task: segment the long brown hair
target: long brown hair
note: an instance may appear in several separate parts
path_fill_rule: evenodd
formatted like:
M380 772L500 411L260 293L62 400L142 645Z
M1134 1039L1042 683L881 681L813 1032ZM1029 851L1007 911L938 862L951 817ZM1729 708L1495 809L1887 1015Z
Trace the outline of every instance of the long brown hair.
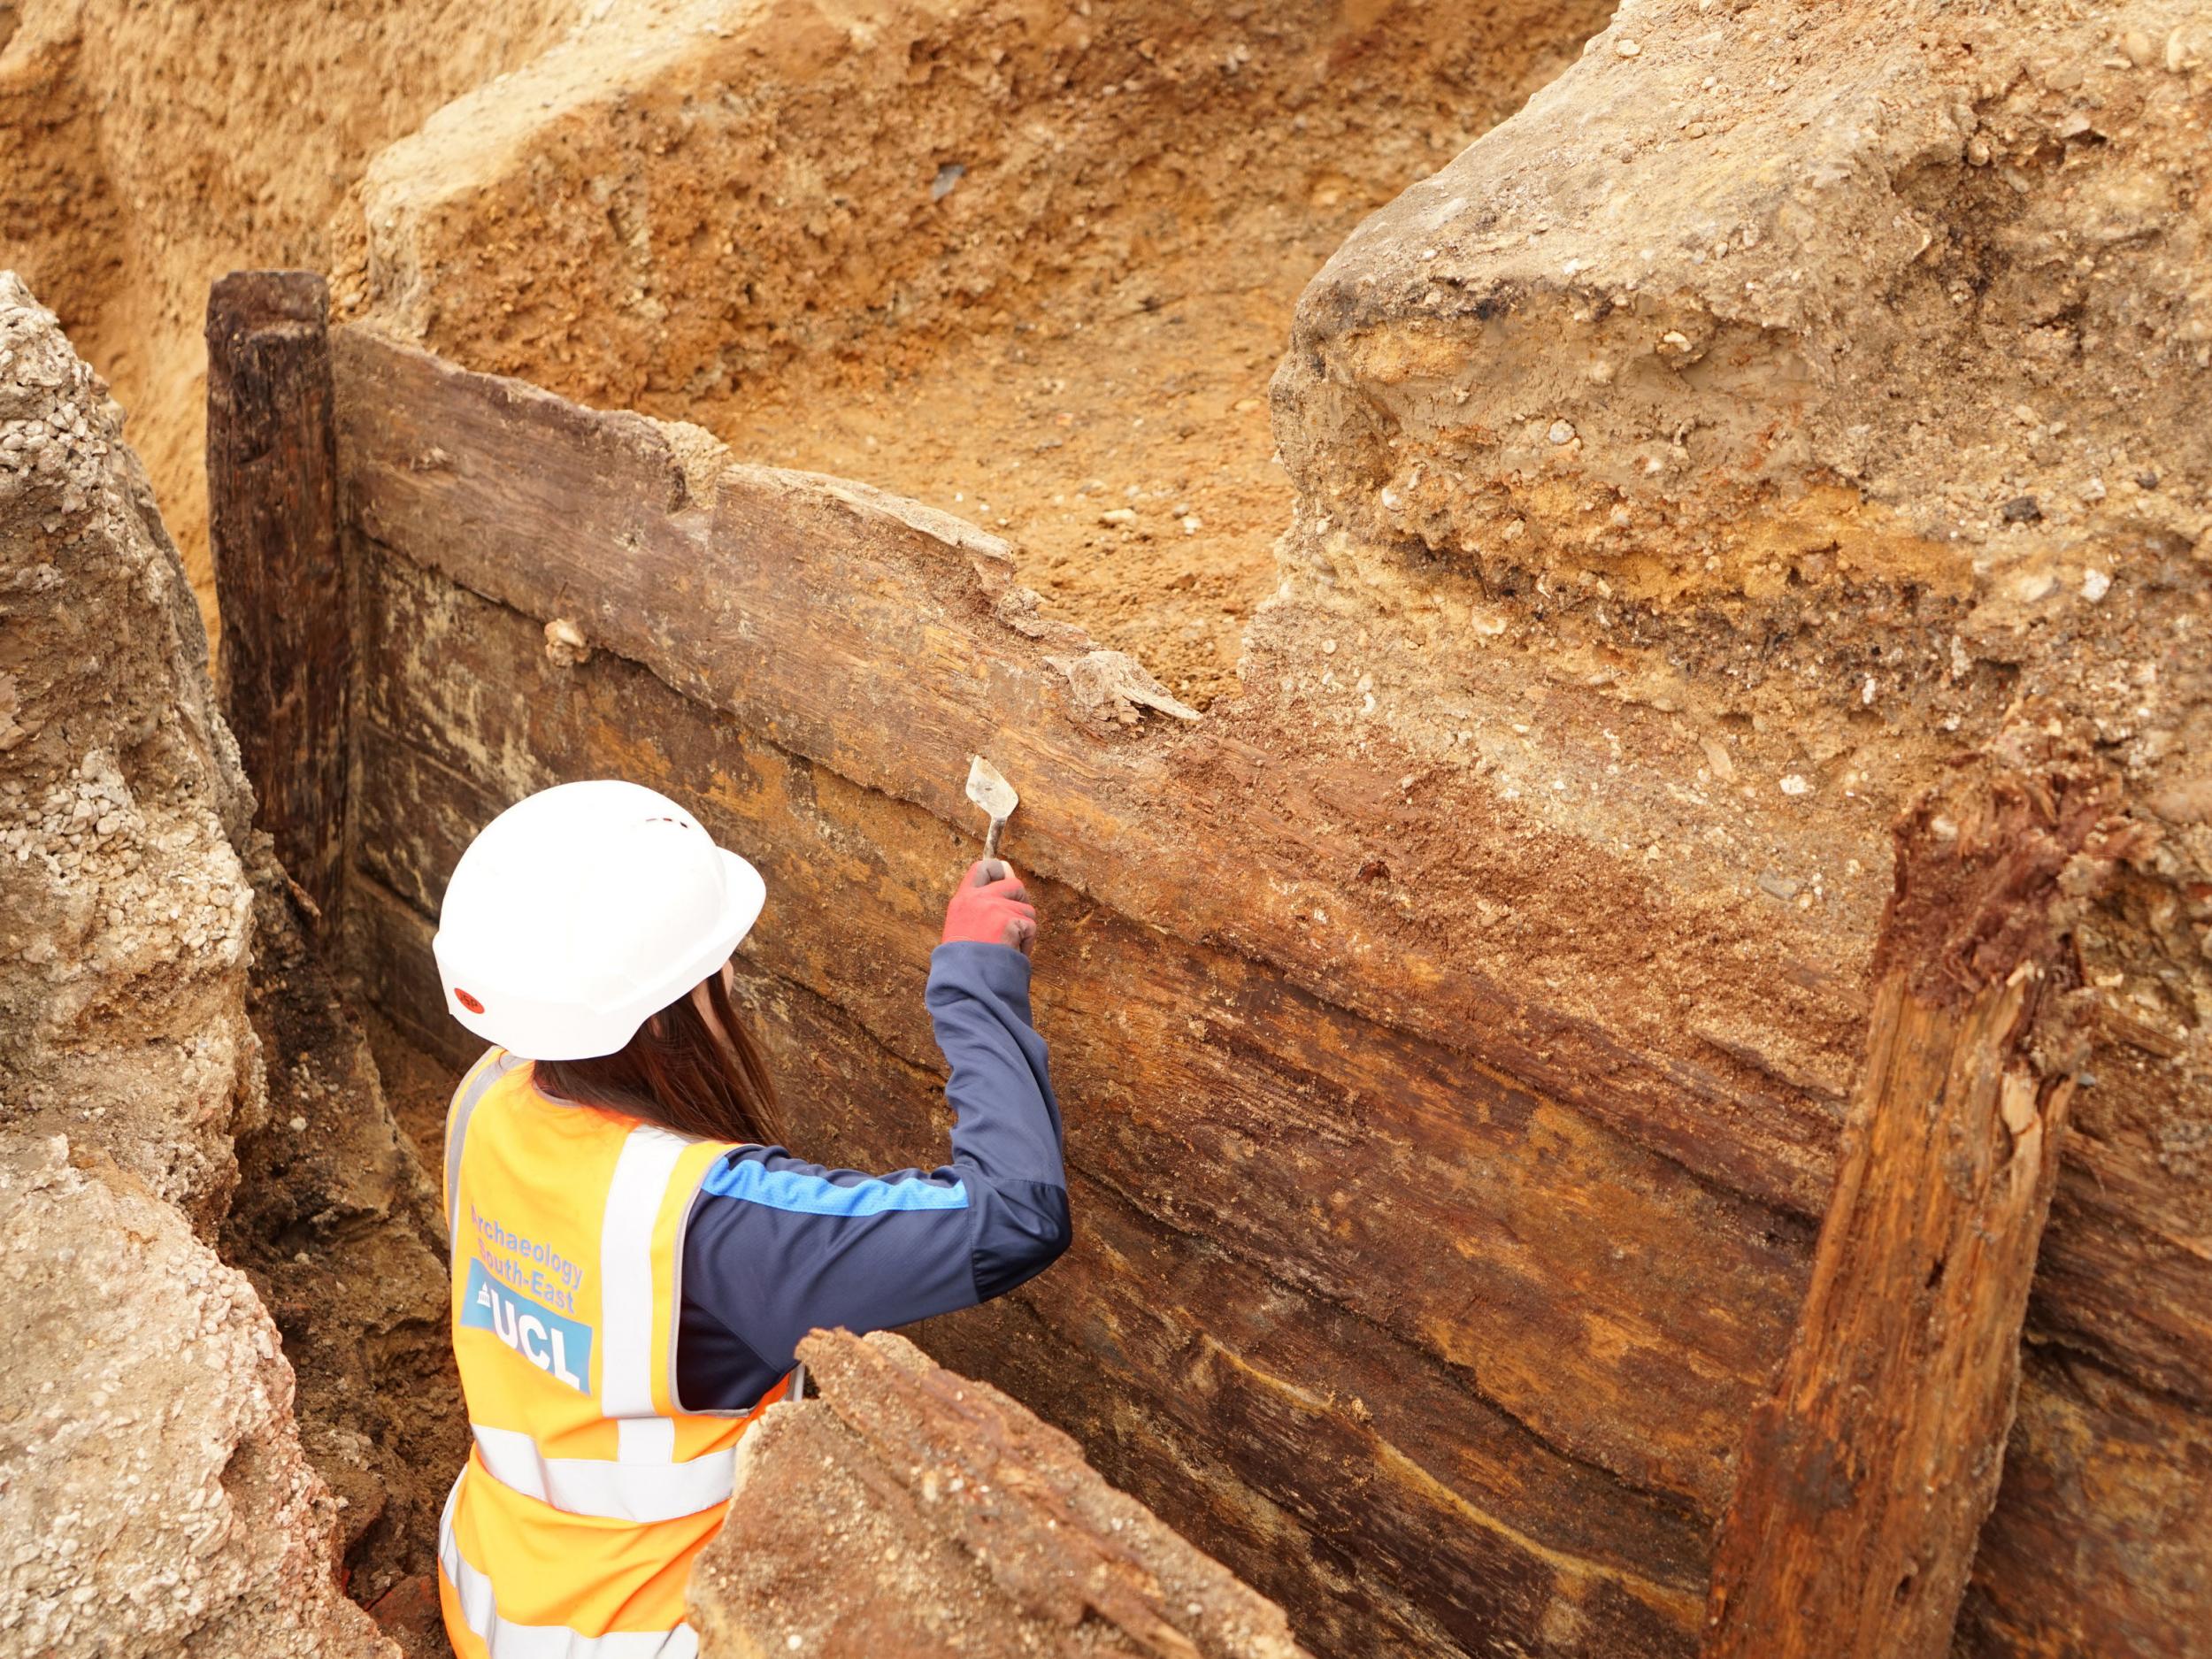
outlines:
M611 1055L585 1059L535 1062L533 1080L541 1092L575 1103L604 1108L698 1138L776 1146L787 1141L782 1113L764 1057L733 1005L720 972L704 982L717 1032L687 993L646 1021L623 1048Z

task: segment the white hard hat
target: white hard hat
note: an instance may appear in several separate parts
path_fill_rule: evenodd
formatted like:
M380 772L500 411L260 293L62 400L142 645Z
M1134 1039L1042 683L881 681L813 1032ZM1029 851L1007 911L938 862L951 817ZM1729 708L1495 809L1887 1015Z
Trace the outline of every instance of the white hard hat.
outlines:
M609 1055L623 1048L646 1019L716 972L749 930L764 903L764 884L750 863L719 848L689 814L658 792L623 780L594 780L557 786L527 797L503 812L479 833L463 855L446 891L434 949L449 1012L470 1031L525 1059L566 1060Z

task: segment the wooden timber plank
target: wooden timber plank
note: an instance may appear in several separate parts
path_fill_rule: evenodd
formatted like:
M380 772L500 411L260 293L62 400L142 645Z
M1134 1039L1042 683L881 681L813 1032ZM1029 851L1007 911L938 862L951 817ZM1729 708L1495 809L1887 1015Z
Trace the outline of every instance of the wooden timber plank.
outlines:
M1467 1369L1483 1390L1562 1447L1710 1511L1725 1497L1727 1463L1753 1386L1781 1341L1799 1281L1794 1261L1748 1215L1655 1157L1406 1037L1361 1025L1241 963L1185 951L1167 964L1158 944L1063 889L1040 887L1085 957L1045 964L1059 976L1039 991L1071 1112L1070 1152L1171 1225L1205 1235ZM797 939L772 914L751 949L788 979L868 1017L887 1050L909 1066L937 1064L921 1011L922 970L936 925L805 877L805 846L777 845L687 787L689 778L627 762L625 774L680 795L769 873L783 916L841 914L842 939ZM364 743L364 867L383 881L426 859L440 826L481 822L503 804L370 732ZM1715 1297L1708 1274L1717 1256L1742 1264L1729 1297ZM547 781L614 770L603 763L549 772ZM459 833L441 849L448 865L466 838Z
M1071 630L1035 623L1010 584L1002 546L969 526L834 481L743 467L695 482L661 429L639 416L590 412L521 383L472 374L356 328L335 335L342 457L353 521L405 557L537 618L570 619L589 641L642 664L674 687L855 782L966 823L960 787L969 754L988 751L1024 789L1018 843L1028 864L1141 922L1237 949L1287 973L1302 988L1412 1033L1473 1053L1721 1184L1813 1216L1826 1188L1834 1122L1818 1100L1694 1063L1687 1033L1672 1054L1623 1042L1591 1010L1568 1011L1455 963L1448 928L1425 927L1352 881L1378 838L1398 837L1408 816L1386 753L1284 761L1220 726L1101 735L1050 659L1087 648ZM1433 821L1477 820L1492 808L1470 786L1441 783L1424 810Z
M2177 1188L2154 1141L2125 1146L2078 1133L2071 1136L2037 1271L2031 1317L2052 1339L2088 1353L2119 1357L2138 1382L2206 1411L2212 1410L2212 1296L2207 1296L2208 1250L2201 1208L2190 1188ZM2115 1074L2128 1060L2101 1047L2094 1058L2102 1113L2108 1118L2139 1103L2124 1094L2124 1081ZM2134 1123L2167 1122L2177 1102L2156 1116L2145 1110Z
M1555 1525L1523 1533L1511 1520L1536 1494L1436 1478L1437 1452L1479 1458L1482 1441L1440 1387L1407 1385L1395 1345L1381 1345L1356 1322L1310 1312L1225 1256L1151 1227L1138 1212L1078 1173L1070 1191L1093 1235L1079 1295L1056 1286L1022 1299L1019 1323L979 1310L930 1336L947 1363L974 1367L1024 1397L1038 1397L1123 1480L1271 1595L1309 1610L1322 1586L1342 1623L1302 1632L1317 1651L1543 1653L1571 1632L1582 1654L1649 1658L1694 1650L1698 1597L1671 1575L1616 1565L1624 1532L1609 1550L1584 1556L1557 1548ZM1109 1386L1069 1388L1065 1353L1071 1349ZM1213 1494L1181 1491L1199 1466L1221 1471ZM1240 1488L1267 1498L1269 1520L1256 1525ZM1585 1517L1594 1531L1616 1515L1609 1506ZM1678 1540L1694 1553L1703 1542L1693 1526ZM1044 1340L1018 1341L1025 1323Z
M2024 1348L2020 1403L2008 1446L1998 1506L1981 1534L1955 1651L1962 1659L2015 1659L2023 1655L2096 1655L2096 1659L2203 1659L2212 1631L2204 1616L2207 1573L2212 1570L2212 1422L2185 1403L2141 1389L2124 1378L2053 1344ZM2070 1170L2081 1136L2070 1135L2064 1162Z
M1463 1370L1476 1390L1556 1447L1711 1515L1724 1501L1743 1413L1785 1337L1808 1240L1791 1220L1697 1182L1671 1163L1455 1054L1315 999L1263 965L1140 928L1079 895L1046 886L1056 921L1039 987L1070 1111L1070 1156L1169 1225L1207 1237ZM376 880L429 911L473 828L516 796L567 777L619 773L675 793L768 873L771 905L748 948L758 963L849 1010L908 1065L938 1064L920 997L938 901L967 856L929 816L767 746L619 658L552 668L531 621L365 551L370 632L365 637L360 859Z
M347 603L338 537L336 463L326 283L310 271L253 271L230 273L212 285L206 316L209 535L222 623L221 660L226 715L257 802L255 822L270 833L285 869L322 912L334 910L341 879L348 768L346 693L349 677Z
M459 1071L481 1055L484 1045L449 1017L429 953L433 927L420 914L357 869L343 885L347 968L360 981L371 1004L384 1015L410 1043L455 1068L457 1087Z
M933 1326L928 1345L949 1364L999 1383L1079 1436L1102 1469L1300 1615L1313 1648L1334 1655L1487 1647L1480 1630L1542 1654L1525 1621L1543 1594L1455 1540L1476 1513L1547 1552L1616 1564L1632 1579L1679 1587L1678 1554L1593 1491L1574 1491L1523 1465L1452 1372L1348 1315L1139 1212L1112 1189L1078 1176L1084 1249L1019 1304L997 1304ZM2165 1606L2191 1606L2208 1554L2208 1511L2162 1473L2202 1420L2090 1365L2046 1363L2025 1386L2003 1489L1976 1568L1983 1654L2040 1645L2147 1659L2189 1647L2147 1638ZM651 749L668 703L576 697L569 672L540 663L497 685L439 670L465 614L489 606L431 576L394 568L376 604L422 662L363 685L365 706L442 749L442 763L513 793L541 780L530 743L565 750L586 727ZM943 1131L936 1082L809 991L770 976L775 1011L764 1025L777 1046L778 1075L799 1099L809 1148L834 1162L883 1168L930 1156ZM772 782L780 795L733 814L731 828L797 804L808 813L805 857L828 887L847 884L894 903L918 877L884 864L874 844L911 835L908 808L847 789L833 813L814 810L812 770L787 758ZM373 960L378 1003L416 1007L425 1026L470 1043L442 1015L424 919L385 895ZM1350 1402L1316 1419L1355 1438L1326 1455L1327 1480L1303 1482L1284 1468L1282 1402ZM2067 1297L2102 1309L2127 1301L2115 1278L2162 1263L2154 1244L2130 1239L2120 1256L2079 1242ZM1684 1640L1626 1636L1640 1616L1596 1580L1589 1653L1677 1653ZM1200 1333L1233 1330L1234 1362L1211 1367L1229 1401L1189 1385ZM2126 1192L2068 1159L2066 1180L2116 1229ZM912 1001L919 976L871 995L840 989L882 1032ZM701 749L733 793L756 787L734 736L725 752ZM1087 1082L1070 1115L1125 1103L1142 1092ZM1578 1630L1583 1601L1555 1594L1547 1642ZM423 810L397 782L391 815ZM681 791L680 756L654 761ZM2212 1481L2212 1449L2196 1449L2192 1464ZM1179 1256L1198 1263L1181 1282L1167 1275ZM510 617L519 662L529 628ZM887 1112L912 1132L871 1128ZM354 899L383 891L356 875ZM2165 1315L2181 1331L2185 1304Z
M1703 1524L1627 1492L1600 1472L1558 1458L1468 1392L1450 1370L1348 1314L1155 1221L1079 1171L1071 1177L1078 1239L1051 1274L1001 1302L914 1329L917 1339L947 1362L1001 1386L1078 1437L1102 1471L1294 1612L1306 1640L1337 1659L1424 1653L1538 1651L1545 1632L1578 1631L1589 1655L1655 1659L1691 1651L1703 1576ZM938 1156L949 1123L941 1070L908 1065L835 1006L747 960L739 998L759 1024L794 1122L810 1153L863 1167L899 1167ZM431 925L409 907L392 905L388 939L402 957L426 958Z
M1706 1654L1718 1659L1934 1659L1948 1652L1980 1529L1995 1500L2018 1385L2020 1336L2075 1080L2049 1059L2053 1033L2037 1023L2047 984L2058 972L2063 908L2090 894L2113 866L2089 849L2112 846L2111 793L2087 772L2056 766L2047 775L1980 772L1912 810L1899 826L1895 888L1884 925L1868 1058L1853 1104L1835 1195L1819 1239L1811 1287L1776 1392L1753 1418L1739 1482L1717 1546Z

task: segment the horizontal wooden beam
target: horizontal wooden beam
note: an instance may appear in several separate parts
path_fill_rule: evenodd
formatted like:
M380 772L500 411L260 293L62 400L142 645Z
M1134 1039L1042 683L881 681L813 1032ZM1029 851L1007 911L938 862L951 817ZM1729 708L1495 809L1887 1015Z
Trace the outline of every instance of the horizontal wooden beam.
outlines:
M1447 1051L1314 999L1265 967L1140 927L1057 884L1033 877L1055 914L1037 989L1070 1104L1070 1155L1167 1225L1204 1234L1481 1377L1488 1394L1552 1441L1637 1485L1717 1513L1743 1408L1782 1342L1800 1294L1804 1233L1770 1237L1776 1218L1755 1205L1712 1192L1663 1159ZM550 668L531 621L365 551L360 868L426 916L474 828L514 797L572 776L621 775L675 793L767 873L770 906L746 948L752 962L849 1014L896 1063L932 1072L941 1064L921 997L941 892L970 853L922 810L862 789L741 729L620 659ZM1223 1207L1209 1194L1248 1188L1277 1198ZM1605 1196L1601 1206L1556 1204L1561 1187ZM1335 1222L1317 1228L1310 1206L1333 1192ZM1724 1304L1709 1294L1717 1261L1732 1288ZM1610 1333L1602 1355L1582 1339L1591 1325ZM833 929L801 920L833 910L846 919ZM1695 1256L1673 1247L1686 1233L1702 1241Z
M1724 1457L1798 1297L1801 1237L1770 1241L1768 1211L1713 1193L1665 1160L1436 1048L1312 999L1263 967L1139 927L1079 894L1036 879L1048 918L1035 999L1053 1049L1081 1210L1077 1248L1041 1286L1055 1361L1021 1395L1057 1419L1110 1435L1110 1400L1168 1401L1197 1458L1333 1532L1355 1492L1366 1515L1363 1558L1386 1549L1426 1563L1405 1597L1465 1632L1507 1605L1539 1623L1555 1579L1688 1641L1703 1583L1703 1525L1724 1496ZM426 913L473 828L514 795L572 776L619 774L681 795L718 837L745 849L768 877L771 905L744 950L753 1002L810 1155L889 1168L941 1156L941 1065L920 998L940 894L971 853L932 818L764 742L618 657L565 668L548 663L535 622L365 549L360 889L400 895L416 918L412 947L378 946L413 971L385 991L407 1009L434 1009ZM1248 1427L1327 1396L1361 1400L1358 1414L1245 1444L1225 1403L1238 1399ZM1304 1491L1317 1455L1344 1470L1344 1490ZM1712 1260L1729 1261L1730 1298L1709 1294ZM1199 1394L1190 1367L1225 1343ZM1501 1604L1494 1586L1518 1577L1529 1584ZM1591 1200L1558 1205L1563 1180Z
M1624 1042L1595 1016L1460 966L1442 930L1362 887L1375 848L1485 810L1471 781L1439 780L1417 810L1406 802L1386 759L1354 753L1278 757L1263 730L1214 718L1196 726L1148 713L1133 731L1100 718L1080 693L1091 642L1071 626L1041 620L997 539L941 514L835 480L699 460L645 417L588 411L523 383L470 373L356 327L335 333L341 449L352 517L360 532L423 567L644 665L672 687L852 780L963 825L973 818L961 793L970 755L988 754L1024 794L1010 856L1145 924L1237 950L1370 1019L1472 1053L1726 1187L1814 1216L1829 1183L1834 1122L1819 1099L1722 1075L1686 1056Z

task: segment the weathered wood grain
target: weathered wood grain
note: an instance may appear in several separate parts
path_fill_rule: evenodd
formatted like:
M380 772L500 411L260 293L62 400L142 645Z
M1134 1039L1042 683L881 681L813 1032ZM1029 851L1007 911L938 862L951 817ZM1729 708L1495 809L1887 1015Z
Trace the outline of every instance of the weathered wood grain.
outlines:
M206 317L209 534L223 628L221 655L225 711L257 799L256 823L269 832L287 871L320 910L334 910L341 879L348 764L346 701L350 638L337 524L337 478L326 283L313 272L256 271L231 273L212 285Z
M1773 1211L1717 1195L1664 1160L1454 1054L1345 1014L1254 964L1134 928L1108 910L1046 885L1058 918L1037 996L1055 1021L1056 1067L1071 1099L1070 1150L1169 1225L1207 1236L1458 1363L1550 1438L1643 1484L1717 1509L1746 1393L1778 1349L1798 1293L1802 1234ZM374 559L365 575L389 628L366 638L361 864L427 914L473 829L512 795L567 777L613 772L678 791L771 877L771 905L748 949L758 964L849 1011L907 1065L939 1065L920 996L940 892L971 853L927 816L761 743L618 659L567 671L545 665L528 621ZM1716 1308L1703 1260L1673 1248L1686 1230L1727 1260L1740 1296ZM493 755L526 770L488 773Z
M1590 1654L1654 1656L1690 1653L1702 1583L1702 1525L1630 1495L1602 1473L1559 1459L1470 1393L1448 1369L1351 1316L1149 1217L1076 1169L1071 1176L1078 1240L1048 1278L982 1309L916 1328L917 1339L948 1364L1004 1387L1078 1438L1103 1472L1294 1613L1302 1639L1332 1655L1509 1652L1549 1628L1582 1631ZM793 1120L810 1153L833 1162L880 1169L933 1160L949 1123L939 1075L903 1063L833 1004L749 964L741 1001L757 1015ZM427 954L430 923L386 897L387 941Z
M1071 1189L1090 1240L1069 1281L941 1324L927 1339L946 1363L987 1376L1021 1397L1050 1402L1048 1415L1079 1438L1102 1468L1294 1612L1302 1640L1326 1654L1537 1654L1571 1637L1584 1654L1648 1658L1694 1652L1700 1593L1683 1586L1676 1569L1623 1561L1665 1539L1668 1560L1702 1557L1702 1527L1686 1523L1661 1533L1623 1515L1600 1479L1559 1480L1506 1456L1448 1373L1352 1318L1299 1297L1220 1251L1155 1226L1115 1193L1078 1174Z
M2199 1616L2206 1564L2212 1562L2212 1423L2186 1402L2145 1390L2075 1351L2039 1342L2024 1349L2018 1413L2008 1442L1997 1510L1983 1531L1955 1650L1964 1659L2016 1659L2024 1655L2094 1655L2097 1659L2200 1659L2212 1651L2212 1628ZM2065 1163L2070 1170L2082 1137L2070 1136Z
M1094 1249L1090 1221L1048 1286L1066 1358L1056 1392L1024 1394L1052 1416L1098 1378L1191 1408L1184 1430L1279 1506L1310 1507L1373 1563L1386 1551L1419 1563L1420 1595L1494 1610L1501 1571L1611 1584L1643 1623L1692 1622L1702 1575L1702 1524L1725 1493L1725 1461L1755 1383L1783 1340L1804 1241L1784 1217L1716 1195L1664 1160L1453 1056L1317 1002L1256 964L1163 939L1063 888L1040 884L1053 926L1041 953L1038 997L1069 1119L1069 1157L1105 1202L1141 1215L1150 1260L1210 1259L1181 1293ZM532 621L368 554L363 580L386 625L365 641L360 856L373 887L429 907L473 826L523 789L611 770L685 794L708 826L763 866L772 906L749 944L781 1071L814 1065L827 1010L865 1035L845 1087L795 1089L810 1152L898 1164L934 1155L871 1125L926 1123L922 1107L894 1110L901 1088L933 1104L939 1064L920 1002L935 899L972 851L926 815L757 741L626 662L600 657L573 671L546 664ZM1231 1397L1278 1373L1246 1423L1281 1432L1247 1455L1211 1445L1236 1424L1190 1388L1191 1359L1244 1331L1263 1346L1282 1320L1302 1333L1287 1349L1221 1366ZM1327 1431L1268 1420L1285 1403L1343 1391L1361 1414ZM1686 1233L1732 1260L1742 1299L1717 1306ZM1343 1478L1314 1483L1315 1458L1338 1458ZM1541 1589L1521 1611L1532 1631L1549 1602Z
M1725 1075L1690 1056L1719 1053L1687 1036L1673 1054L1628 1046L1585 1012L1571 1013L1455 962L1448 931L1424 926L1353 879L1381 838L1428 821L1479 823L1493 807L1473 790L1446 784L1417 811L1404 802L1387 752L1285 761L1217 722L1101 734L1052 661L1088 646L1072 629L1040 622L1010 580L1002 545L969 526L836 480L741 466L694 480L660 427L638 415L588 411L522 383L471 373L355 328L337 331L341 444L352 515L363 532L412 561L534 617L557 618L791 751L953 822L967 821L961 787L969 755L988 752L1024 790L1015 846L1027 863L1141 922L1236 949L1365 1017L1471 1051L1725 1186L1813 1216L1825 1190L1834 1123L1824 1103L1741 1067Z
M1776 1391L1753 1418L1736 1490L1717 1545L1706 1653L1713 1659L1938 1659L1948 1650L1982 1524L1994 1502L2018 1384L2020 1335L2076 1080L2036 1045L2038 1013L2062 944L2062 909L2090 891L2100 863L2085 850L2103 830L2110 797L2085 776L1979 775L1910 811L1898 831L1896 879L1878 961L1882 974L1834 1197L1819 1239L1810 1290Z
M1277 752L1263 721L1100 732L1048 660L1084 643L1034 618L981 533L834 482L682 460L652 423L586 411L340 330L341 460L360 518L397 544L359 625L381 641L359 678L366 807L347 909L376 998L432 1043L445 1023L426 970L427 916L462 835L514 794L580 772L623 770L695 801L718 833L763 853L774 892L748 977L811 1146L862 1165L926 1156L936 1084L918 994L937 891L972 849L959 787L968 752L991 752L1025 790L1010 856L1046 883L1056 924L1041 1004L1068 1077L1079 1247L1038 1289L939 1325L929 1340L948 1362L999 1382L1077 1434L1100 1466L1290 1607L1317 1651L1677 1654L1695 1641L1706 1540L1730 1474L1713 1426L1747 1404L1783 1346L1836 1164L1823 1092L1699 1039L1630 1041L1601 1002L1471 972L1450 948L1459 915L1422 909L1419 885L1356 879L1370 849L1453 821L1481 844L1489 805L1450 784L1411 803L1386 737L1346 752ZM2187 1217L2150 1205L2119 1148L2088 1148L2066 1171L2034 1317L2080 1352L2094 1388L2044 1383L2015 1439L1976 1596L1978 1653L2020 1637L2058 1651L2147 1652L2135 1640L2200 1576L2208 1506L2115 1504L2104 1482L2147 1424L2200 1426L2212 1328ZM537 630L559 616L603 649L580 671L545 659ZM1263 1179L1295 1188L1306 1211L1247 1216ZM1833 975L1778 960L1775 980L1833 997ZM2178 1588L2123 1595L2112 1574L2162 1575ZM1665 912L1625 910L1624 930L1687 925Z
M457 1075L483 1053L485 1045L450 1018L435 976L423 972L419 964L429 959L434 924L366 874L357 870L345 885L342 911L346 965L369 1002L412 1045L446 1063Z

